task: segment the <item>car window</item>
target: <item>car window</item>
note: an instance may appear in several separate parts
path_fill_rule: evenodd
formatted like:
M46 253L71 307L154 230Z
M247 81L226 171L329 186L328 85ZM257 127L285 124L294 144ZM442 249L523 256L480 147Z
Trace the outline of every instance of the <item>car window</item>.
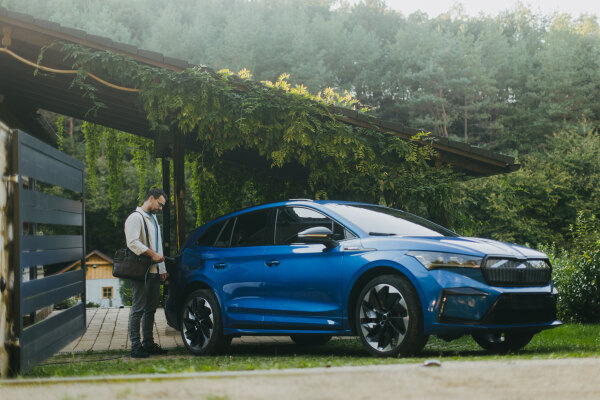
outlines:
M277 210L275 237L275 244L289 244L298 242L297 234L309 228L321 226L331 229L334 234L333 237L334 240L341 240L351 237L355 237L352 233L348 231L341 225L324 214L312 209L301 207L282 207Z
M215 242L214 247L229 247L231 238L232 230L235 222L235 218L231 218L226 220L226 224L220 233L216 241Z
M196 241L196 246L213 246L217 238L221 232L224 226L227 221L222 221L212 225L203 233L200 236Z
M356 204L337 204L333 203L324 205L328 208L347 219L372 236L457 236L457 234L428 220L406 212L381 206Z
M235 225L233 229L233 234L231 240L231 247L252 246L259 246L268 244L267 241L267 225L269 212L269 208L240 215L236 218Z

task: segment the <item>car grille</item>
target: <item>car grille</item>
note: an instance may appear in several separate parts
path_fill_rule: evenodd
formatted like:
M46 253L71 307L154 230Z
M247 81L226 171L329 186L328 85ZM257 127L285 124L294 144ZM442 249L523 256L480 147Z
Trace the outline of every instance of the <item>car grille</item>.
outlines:
M556 296L551 294L502 294L498 299L484 317L481 323L492 324L513 324L550 322L556 320Z
M495 258L487 258L484 263L481 270L486 281L489 285L496 286L539 286L548 284L551 277L551 267L547 261L543 260L522 260Z

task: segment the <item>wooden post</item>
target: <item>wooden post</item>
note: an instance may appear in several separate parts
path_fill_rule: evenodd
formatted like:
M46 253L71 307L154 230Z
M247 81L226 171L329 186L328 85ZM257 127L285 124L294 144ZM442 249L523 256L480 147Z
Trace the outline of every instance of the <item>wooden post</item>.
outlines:
M184 172L185 160L184 139L183 134L176 132L174 138L173 161L174 183L174 198L176 233L176 247L179 251L185 240L185 179Z
M171 195L170 184L170 161L166 156L161 159L162 167L162 175L163 189L167 196L167 201L163 209L163 230L162 234L164 255L169 257L171 254L171 247L170 216L171 206L170 199Z

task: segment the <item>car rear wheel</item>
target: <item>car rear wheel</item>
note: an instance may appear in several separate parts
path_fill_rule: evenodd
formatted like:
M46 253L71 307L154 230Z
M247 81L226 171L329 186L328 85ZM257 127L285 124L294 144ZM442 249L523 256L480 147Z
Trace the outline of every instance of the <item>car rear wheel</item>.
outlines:
M291 335L290 337L297 345L302 346L318 346L326 344L332 337L332 335L308 334L302 335Z
M429 337L423 335L423 327L419 298L413 286L405 277L397 275L384 275L375 278L368 282L359 295L355 311L356 331L367 350L373 355L381 357L393 357L399 355L419 354Z
M522 332L514 333L508 332L506 333L497 333L479 334L473 335L473 339L484 349L490 352L497 353L505 353L509 351L517 351L523 348L532 340L534 333L526 332Z
M200 289L191 293L183 304L181 311L181 333L184 344L190 353L197 355L204 355L213 354L221 351L231 343L231 337L225 336L223 334L219 304L213 292L206 289Z

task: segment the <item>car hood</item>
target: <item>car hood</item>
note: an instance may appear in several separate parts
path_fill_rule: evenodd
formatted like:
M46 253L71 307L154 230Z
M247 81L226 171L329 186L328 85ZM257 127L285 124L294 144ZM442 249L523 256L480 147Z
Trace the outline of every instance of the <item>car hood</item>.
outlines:
M379 250L412 250L435 251L473 255L482 257L488 255L501 256L513 258L547 258L547 255L536 250L522 246L483 238L463 237L387 237L379 238L372 237L370 238L362 239L363 246L367 248L375 248Z

